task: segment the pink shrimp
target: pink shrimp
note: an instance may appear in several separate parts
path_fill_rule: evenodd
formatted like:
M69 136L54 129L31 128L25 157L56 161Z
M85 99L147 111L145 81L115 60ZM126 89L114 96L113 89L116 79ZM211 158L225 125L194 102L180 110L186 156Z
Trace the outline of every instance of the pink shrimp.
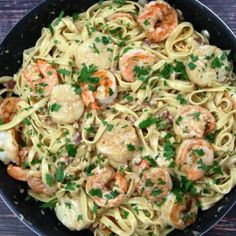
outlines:
M188 105L183 107L182 107L177 114L174 119L174 129L176 134L183 138L203 138L204 135L214 130L216 126L216 122L215 119L211 113L206 109L202 107L195 105Z
M0 118L3 123L7 123L11 121L17 112L18 111L18 107L17 105L20 100L19 98L14 97L4 98L0 106Z
M202 167L204 164L204 166L208 166L212 165L214 158L214 154L212 146L206 141L201 139L190 139L182 142L182 143L179 147L176 159L177 164L179 164L181 168L187 175L188 179L195 181L200 179L205 175L205 171Z
M128 82L134 82L137 78L137 74L138 74L136 70L141 69L146 69L154 64L155 60L155 56L149 52L142 49L132 49L128 51L121 56L119 62L119 68L123 77L124 80Z
M93 172L94 175L89 177L87 180L86 186L86 190L88 193L98 206L105 207L112 207L120 205L125 199L125 194L128 188L128 184L126 178L118 172L116 172L110 167L107 166L102 168L97 167Z
M141 194L143 195L152 202L156 201L161 200L169 194L172 188L172 181L170 175L166 169L155 167L150 167L150 164L145 160L144 160L140 163L139 167L140 167L142 172L141 174L141 178L137 185L137 191Z
M94 73L94 77L100 78L99 79L99 83L94 86L93 84L92 86L94 89L94 91L91 90L88 84L84 84L80 87L82 87L82 97L83 101L86 106L91 106L93 110L94 109L98 109L97 110L101 109L100 105L108 105L114 102L115 99L117 95L117 89L116 80L114 76L111 72L104 70L100 70Z
M172 32L175 28L177 26L178 22L177 14L174 8L173 8L167 3L163 1L153 1L147 4L146 4L143 10L138 17L138 21L142 27L143 27L146 32L147 36L147 38L154 42L159 42L165 40Z
M32 90L32 95L35 96L48 96L50 95L52 91L54 86L58 84L59 82L58 74L56 70L52 65L47 62L42 60L38 60L35 65L30 65L25 69L22 71L22 75L25 80L25 82Z

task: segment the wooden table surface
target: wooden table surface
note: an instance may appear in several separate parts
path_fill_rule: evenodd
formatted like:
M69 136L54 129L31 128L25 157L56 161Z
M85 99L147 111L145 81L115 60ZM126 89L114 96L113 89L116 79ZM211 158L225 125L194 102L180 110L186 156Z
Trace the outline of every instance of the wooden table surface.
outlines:
M20 19L33 7L41 0L0 0L0 41L4 38L6 34L13 25ZM10 211L0 199L0 236L17 236L22 235L27 236L34 235L31 231L24 226ZM200 0L218 14L230 27L236 34L236 0ZM215 227L206 234L208 236L232 236L236 235L236 205Z

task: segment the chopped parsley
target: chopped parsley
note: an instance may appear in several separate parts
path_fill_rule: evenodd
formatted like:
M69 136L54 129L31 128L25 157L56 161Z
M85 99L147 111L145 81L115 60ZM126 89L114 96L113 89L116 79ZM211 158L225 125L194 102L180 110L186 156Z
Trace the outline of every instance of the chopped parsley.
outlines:
M194 148L193 153L199 156L204 156L205 154L205 153L203 149L195 149Z
M84 169L86 170L84 170L87 176L92 176L93 175L92 172L96 167L97 166L93 163L91 164Z
M91 196L96 196L100 198L104 197L103 196L101 189L97 188L94 188L90 190L89 193Z
M115 93L114 92L110 87L109 89L109 96L111 96Z
M52 209L55 208L58 201L58 200L59 199L55 198L49 201L50 202L45 203L40 206L42 208L48 208Z
M77 12L73 14L72 17L73 22L77 21L79 19L80 13Z
M144 129L149 127L154 124L155 124L157 119L153 117L150 117L145 120L139 123L139 127L140 129Z
M77 153L77 149L76 148L73 144L67 144L66 147L67 152L68 156L73 157L75 157Z
M46 174L46 181L47 185L51 187L53 184L53 178L51 174L47 173Z
M197 112L193 113L194 120L195 118L198 122L200 119L201 112L200 114L200 112Z
M127 147L128 151L135 151L135 146L131 144L128 144Z
M175 157L175 153L176 155L174 145L169 141L171 140L167 140L164 145L164 156L165 156L167 160L169 160Z
M147 18L143 23L145 26L149 26L150 24L150 23Z
M124 210L124 218L127 219L129 215L129 212Z
M147 160L151 166L152 167L157 167L158 166L156 161L153 157L149 156L145 156L144 159L145 160Z
M187 104L187 100L182 96L184 95L178 94L176 98L177 101L182 105Z
M66 69L63 69L61 68L57 70L58 73L63 75L66 76L70 76L71 74L71 72Z
M97 72L97 67L95 65L91 65L89 66L83 65L83 67L80 73L80 79L82 83L92 83L96 84L101 80L97 77L93 77L92 75L96 72Z
M27 118L26 117L23 121L24 124L28 126L32 124L31 123L29 119Z
M145 82L148 80L150 74L151 68L150 66L146 67L143 66L139 67L141 66L135 66L134 69L134 73L136 78L137 76L138 80Z
M78 221L83 220L83 215L78 215L77 220Z
M187 64L189 65L188 66L190 70L193 70L198 66L192 62L191 62Z
M115 190L116 191L111 191L110 193L105 195L106 198L110 200L116 198L119 194L119 192Z
M119 5L120 7L124 5L125 5L126 1L127 0L113 0L113 3L115 3Z
M152 189L151 195L155 197L159 195L163 192L161 189L154 189L153 191Z
M182 203L184 198L184 194L186 193L190 193L192 196L196 195L197 191L195 185L194 187L194 182L190 180L188 180L188 178L184 176L181 176L181 179L174 179L173 182L173 193L174 193L176 197L176 201L179 203Z
M154 185L150 179L147 179L145 183L145 187L152 187Z
M192 62L196 62L198 60L198 56L196 54L196 56L193 54L191 54L190 57Z
M53 112L58 112L61 108L62 106L56 103L52 104L50 107L50 111Z
M102 36L102 43L105 45L109 44L110 42L109 38L105 36Z
M223 64L219 58L220 57L214 57L211 63L211 67L214 69L217 68L221 68L219 67L223 66Z
M74 90L75 94L80 95L82 91L81 87L77 84L73 84L72 87Z
M182 116L180 116L176 119L175 123L178 125L180 125L180 123L183 119Z
M54 29L50 23L49 25L49 30L52 35L54 35L55 31L54 33Z
M60 165L60 167L56 169L56 181L61 182L63 181L65 177L64 174L64 165Z
M56 19L54 23L55 25L55 26L59 24L62 19L64 15L64 11L62 10L59 15L57 19Z

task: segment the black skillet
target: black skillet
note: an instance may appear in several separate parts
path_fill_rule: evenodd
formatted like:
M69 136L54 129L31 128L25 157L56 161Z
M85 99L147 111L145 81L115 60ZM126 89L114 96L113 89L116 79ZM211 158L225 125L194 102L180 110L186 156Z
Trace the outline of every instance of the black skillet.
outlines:
M67 15L76 12L83 12L97 0L46 0L37 6L20 21L10 32L0 45L0 76L5 75L11 75L17 72L21 64L23 50L32 47L40 36L41 30L44 26L48 26L53 19L58 16L63 9ZM41 212L40 204L33 200L28 202L24 200L27 196L26 192L20 193L21 188L27 189L26 184L17 182L12 179L7 175L5 166L0 163L0 193L4 201L8 206L18 217L28 227L34 232L39 235L55 235L59 236L72 235L79 235L83 236L92 235L91 231L72 232L59 223L53 211L49 210L44 210L45 216ZM223 49L232 49L232 54L236 55L236 38L232 31L209 9L201 3L196 0L169 0L168 2L178 9L182 11L186 21L190 21L198 31L207 29L211 36L211 43ZM213 207L209 210L204 212L200 212L198 219L195 224L189 227L184 231L174 231L169 235L176 236L180 236L201 235L208 231L218 221L232 208L236 201L236 188L235 188ZM17 206L14 202L18 202Z

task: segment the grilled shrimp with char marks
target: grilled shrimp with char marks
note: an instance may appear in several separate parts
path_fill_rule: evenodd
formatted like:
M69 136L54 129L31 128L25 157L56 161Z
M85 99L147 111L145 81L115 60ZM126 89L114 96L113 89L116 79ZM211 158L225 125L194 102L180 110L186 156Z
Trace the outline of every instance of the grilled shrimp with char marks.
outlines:
M203 138L204 135L212 131L216 128L216 123L215 119L211 113L206 109L200 106L194 105L189 105L182 107L176 115L174 119L174 130L177 135L184 139L191 138Z
M154 42L159 42L165 40L172 32L175 28L177 26L178 22L177 14L174 8L173 8L167 3L163 1L153 1L151 2L146 4L143 10L139 15L138 17L138 21L143 28L146 32L147 38Z

